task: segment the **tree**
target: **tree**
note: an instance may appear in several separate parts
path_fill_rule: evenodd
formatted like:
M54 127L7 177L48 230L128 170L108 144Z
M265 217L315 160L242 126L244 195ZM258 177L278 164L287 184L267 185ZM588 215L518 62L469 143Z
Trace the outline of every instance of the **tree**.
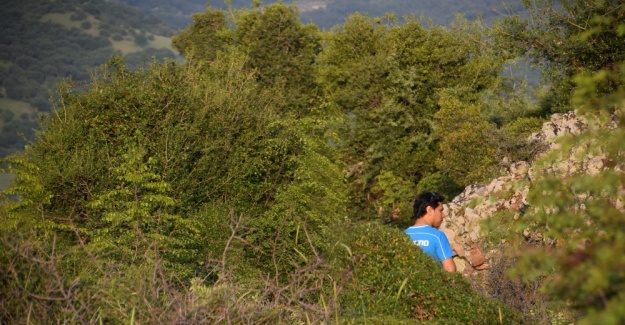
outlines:
M446 173L458 184L465 186L470 184L479 183L493 176L497 160L496 151L496 126L485 120L479 107L474 104L467 104L448 94L442 94L440 101L440 109L434 116L437 122L437 133L442 139L440 143L440 155L436 161L437 167Z
M331 216L341 211L342 195L335 180L343 180L338 167L333 165L336 157L329 159L333 150L329 150L323 125L332 117L326 108L317 103L316 85L312 67L320 45L316 26L300 24L296 7L278 3L263 7L257 6L251 10L237 12L226 18L224 11L208 9L205 13L194 15L194 23L173 40L177 47L188 56L187 64L203 69L223 58L245 57L243 68L259 90L271 92L273 108L280 108L279 112L260 109L265 125L246 151L245 156L247 184L243 185L255 189L247 196L243 196L236 206L247 206L250 210L241 209L250 218L255 229L250 235L250 240L256 247L262 247L262 252L249 250L249 258L259 260L258 265L272 265L270 269L290 268L302 262L299 253L312 254L311 248L305 237L315 243L327 242L329 226L335 221ZM325 208L303 195L310 192L311 197L324 196ZM234 197L238 198L242 194L234 192ZM317 150L321 150L327 154L320 155ZM313 177L310 171L316 171L317 175Z
M198 238L199 221L171 213L175 210L176 202L170 195L171 186L157 174L155 157L146 158L147 151L140 145L145 139L138 130L131 143L124 145L127 153L123 154L121 165L111 170L110 175L118 180L117 184L112 188L90 199L87 205L91 215L98 215L102 217L97 222L97 227L93 222L83 230L89 242L86 248L112 256L114 261L122 261L128 265L138 265L144 262L146 257L151 257L156 260L163 259L167 268L173 270L183 278L191 276L189 265L197 261L194 255L199 253L198 244L188 245Z
M298 114L302 114L301 110L307 110L315 96L315 90L316 86L313 73L313 65L316 56L320 49L320 41L318 28L312 24L303 25L300 21L297 7L293 5L287 6L280 2L254 10L240 16L237 20L236 37L242 49L249 57L248 66L258 71L257 79L263 84L270 86L281 85L284 89L284 95L290 110Z
M206 12L201 13L197 13L192 16L193 22L191 25L172 38L172 43L175 48L191 62L210 62L215 59L218 51L224 51L227 45L232 43L232 38L229 34L226 28L226 22L225 13L221 10L213 10L209 7Z
M356 14L349 17L343 26L334 30L318 60L318 79L330 103L345 114L344 123L336 126L342 140L338 144L350 169L353 201L358 208L375 206L374 201L380 199L381 192L374 190L377 175L393 173L396 184L410 184L413 191L421 180L438 172L435 162L439 153L438 138L433 134L434 126L433 116L439 109L439 97L441 92L449 88L458 89L467 103L480 101L480 93L497 85L499 78L498 73L503 62L485 40L485 32L478 23L470 24L460 18L451 29L438 26L423 27L419 21L413 18L408 20L406 24L397 24L394 17L372 18ZM452 184L442 184L436 190L458 188ZM440 180L450 180L439 176Z
M523 1L527 9L529 18L523 18L518 15L504 19L495 29L500 48L506 49L518 55L526 55L543 70L546 83L550 90L549 95L542 100L543 111L547 114L554 112L562 112L570 109L570 94L575 86L572 78L579 73L603 70L614 71L625 57L625 46L622 41L622 32L619 28L625 16L625 10L619 1L564 0L554 1L538 0L540 1ZM602 93L611 93L618 84L607 83L599 85Z
M173 43L176 48L188 57L188 62L195 64L205 64L213 60L218 52L228 52L235 48L247 56L247 68L256 71L255 77L264 86L273 88L277 95L286 98L290 113L303 114L303 110L309 109L316 96L316 85L313 73L313 64L320 49L320 40L317 27L311 24L303 25L299 20L297 8L293 6L288 6L280 2L264 7L258 7L252 10L241 11L227 19L224 11L209 8L206 12L193 15L194 23L174 38Z

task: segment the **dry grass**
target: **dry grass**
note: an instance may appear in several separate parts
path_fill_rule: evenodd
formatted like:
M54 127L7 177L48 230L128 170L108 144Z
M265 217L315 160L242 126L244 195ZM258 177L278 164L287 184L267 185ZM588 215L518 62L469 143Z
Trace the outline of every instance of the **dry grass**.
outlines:
M544 282L550 279L543 278L532 281L525 281L520 278L513 278L507 273L515 264L517 259L516 255L509 253L494 258L491 262L491 268L483 274L477 274L468 278L474 289L488 297L497 300L518 311L531 324L574 324L579 316L553 302L550 298L540 290ZM500 251L506 251L505 247L501 247L496 248Z
M231 233L222 257L207 274L214 272L220 275L216 282L206 283L202 278L195 278L190 285L184 285L163 269L156 246L152 246L145 251L145 258L141 264L125 264L121 261L114 261L87 247L81 234L76 229L77 245L70 249L57 247L55 238L42 242L35 232L15 232L0 230L0 290L0 323L29 324L93 324L104 323L157 324L318 324L339 323L337 298L341 291L336 288L331 294L325 294L323 284L329 280L327 266L319 256L315 255L311 262L290 273L264 277L253 283L234 281L227 262L226 255L245 227L241 225L241 218L236 218L231 214ZM78 257L84 270L76 273L74 263Z
M115 41L109 38L112 43L114 49L121 52L123 55L131 53L143 51L144 47L138 46L135 42L133 36L126 36L123 40L119 41ZM171 38L152 34L146 32L146 37L152 35L155 39L147 42L149 43L145 47L150 47L158 49L163 48L174 50L170 43L172 42Z
M19 101L7 98L0 98L0 109L6 109L11 110L18 118L21 114L26 113L30 115L36 111L35 107L23 101Z
M173 49L172 45L172 40L170 37L166 37L157 35L153 35L155 39L153 41L149 41L149 46L155 48L162 48Z
M91 15L86 15L88 16L84 19L92 24L92 26L90 29L86 30L81 27L83 21L73 20L70 18L73 13L49 13L42 16L41 21L44 22L49 22L56 23L60 24L66 28L69 29L75 28L82 31L87 34L94 36L98 36L99 30L100 21Z

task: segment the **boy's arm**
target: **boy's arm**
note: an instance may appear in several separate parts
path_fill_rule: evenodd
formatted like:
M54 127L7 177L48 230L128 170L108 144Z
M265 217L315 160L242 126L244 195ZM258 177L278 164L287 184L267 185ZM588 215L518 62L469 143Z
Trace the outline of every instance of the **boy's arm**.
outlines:
M441 261L443 269L446 271L451 272L456 272L456 265L452 257L451 257Z

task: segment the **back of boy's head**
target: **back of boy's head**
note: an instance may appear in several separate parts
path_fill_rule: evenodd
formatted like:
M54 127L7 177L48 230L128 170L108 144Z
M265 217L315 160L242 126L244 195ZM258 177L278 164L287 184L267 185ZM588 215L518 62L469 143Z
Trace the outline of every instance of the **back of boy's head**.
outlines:
M423 192L418 195L415 199L413 207L413 222L425 215L427 211L427 207L437 208L439 205L439 203L443 203L445 198L441 195L437 193L433 192Z

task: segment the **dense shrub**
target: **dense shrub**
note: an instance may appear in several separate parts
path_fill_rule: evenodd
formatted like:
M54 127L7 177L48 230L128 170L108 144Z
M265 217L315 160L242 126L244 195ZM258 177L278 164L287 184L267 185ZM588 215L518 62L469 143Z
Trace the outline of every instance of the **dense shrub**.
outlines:
M459 274L444 272L438 263L422 252L418 247L411 243L403 232L397 229L373 223L367 223L344 229L347 239L346 246L339 245L338 250L343 250L342 261L351 279L345 283L340 302L344 318L363 320L390 317L399 321L413 319L448 324L512 324L523 323L519 316L503 305L487 298L474 291L468 281Z
M511 308L518 311L530 324L564 324L575 323L578 319L580 315L568 310L566 304L555 301L547 295L540 289L545 283L551 280L549 277L542 277L531 280L525 279L521 276L511 276L510 271L517 262L517 258L509 245L500 245L497 249L503 253L501 255L491 260L490 268L480 276L472 278L474 287L488 296L504 303ZM532 247L527 245L528 249Z
M16 174L16 186L10 190L28 201L26 210L12 211L13 221L33 220L33 213L38 207L46 211L46 225L38 224L44 234L57 234L70 246L81 236L85 237L90 248L110 253L111 259L141 265L142 252L152 245L158 245L162 250L163 264L182 278L187 278L202 266L208 253L202 228L207 215L200 210L208 204L222 204L228 207L219 217L227 219L230 212L247 218L252 229L240 236L245 241L248 260L239 261L265 270L290 269L301 263L301 254L313 255L309 242L316 248L325 246L334 224L344 212L341 171L334 161L333 152L323 136L324 123L316 117L294 119L281 116L283 102L276 98L274 89L261 89L245 68L244 58L234 55L213 64L209 71L200 71L170 62L156 63L145 69L130 72L118 58L95 74L91 84L80 92L72 82L61 84L59 106L51 118L47 118L35 141L24 154L12 159L11 172ZM37 201L45 193L53 194L45 203ZM35 194L29 191L34 188L40 191Z
M82 324L165 323L169 324L180 323L202 324L207 322L198 316L199 308L188 300L188 292L179 286L177 280L167 274L153 250L141 265L131 265L112 262L98 252L79 245L68 251L58 251L55 241L47 242L38 240L36 233L21 228L19 233L8 231L4 229L0 230L0 320L9 324L48 324L61 323ZM76 268L83 271L75 273Z
M535 152L524 141L540 120L519 118L526 108L501 116L497 125L486 120L480 94L497 83L502 59L480 40L487 34L459 19L454 29L424 27L415 19L402 26L389 16L387 21L356 15L322 43L316 26L300 24L296 8L279 4L256 8L252 11L229 14L210 10L195 17L195 24L174 41L190 62L182 67L171 61L133 72L117 61L95 73L87 89L70 82L61 85L57 107L29 148L9 161L17 179L0 208L0 319L12 322L139 323L329 323L395 323L421 321L430 323L513 324L524 321L503 305L476 293L462 276L443 272L439 265L413 245L399 229L409 211L407 200L416 188L441 191L451 198L461 185L489 178L502 155L513 160L531 158ZM72 40L37 40L37 50L62 44L65 53L17 58L20 68L47 67L54 73L112 52L108 40L60 29L56 35L70 34ZM510 288L506 291L484 293L514 305L538 287L502 280L507 260L493 269L492 285ZM379 208L403 213L392 227L372 223L356 225L344 215L375 215ZM130 34L140 46L155 38L134 19L131 30L101 26L101 32L118 40ZM344 162L361 170L351 175L355 210L346 211L344 183L335 148L343 149ZM46 74L31 72L6 90L12 96L36 98L27 81L47 82ZM588 294L595 295L597 290L570 291L566 283L556 283L557 292L586 306ZM608 299L617 294L623 278L616 268L609 278ZM90 5L85 10L99 18L124 13ZM341 111L346 123L333 121L335 134L326 133L333 109ZM598 284L604 284L600 271L579 269L574 275L581 280L598 273ZM13 124L3 126L3 140L16 145ZM77 58L68 55L82 48L98 53ZM7 55L24 52L13 46L5 46ZM84 70L72 72L75 79L87 79ZM128 57L138 62L149 50ZM537 313L533 304L522 312ZM107 20L113 26L121 26L117 20ZM32 24L38 32L47 26Z
M321 289L328 283L327 267L319 257L291 274L282 274L287 280L280 284L276 282L276 278L258 277L254 282L235 280L230 272L221 272L218 281L207 280L213 272L223 267L219 266L192 280L188 286L183 286L163 268L157 247L147 253L145 263L138 265L130 265L112 262L98 251L79 245L68 251L62 252L58 251L54 241L48 242L37 240L37 235L20 227L20 233L0 228L0 320L10 324L54 324L58 323L75 324L270 324L339 323L334 316L336 295L324 295ZM75 269L82 269L78 274Z

